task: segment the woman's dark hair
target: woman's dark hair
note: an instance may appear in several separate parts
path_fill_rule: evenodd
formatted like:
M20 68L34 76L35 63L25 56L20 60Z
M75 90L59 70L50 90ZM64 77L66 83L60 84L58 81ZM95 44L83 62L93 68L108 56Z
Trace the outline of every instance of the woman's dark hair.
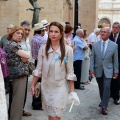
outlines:
M11 40L13 36L13 35L16 31L21 30L23 31L23 34L22 39L24 36L24 29L22 27L18 26L14 26L10 31L10 33L8 33L7 38L7 40Z
M60 40L60 44L61 58L61 64L63 60L65 55L65 45L64 38L63 27L60 23L56 22L52 22L49 26L49 31L50 31L51 26L55 26L58 27L62 36ZM48 40L47 41L45 51L47 59L48 57L48 51L51 45L51 40L48 36ZM49 35L49 34L48 33L48 35Z
M73 27L72 26L67 24L65 27L65 34L66 34L70 33L73 29Z

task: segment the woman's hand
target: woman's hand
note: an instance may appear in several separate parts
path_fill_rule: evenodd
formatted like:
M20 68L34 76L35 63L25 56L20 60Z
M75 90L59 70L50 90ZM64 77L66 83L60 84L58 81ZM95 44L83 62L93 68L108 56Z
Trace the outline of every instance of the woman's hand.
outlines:
M24 57L21 58L22 62L28 62L28 58L22 58Z
M34 95L35 93L34 92L35 88L32 84L31 89L31 94Z
M70 91L68 92L73 92L74 90L74 88L70 88Z
M34 76L32 81L31 88L31 94L34 95L35 93L35 86L39 78L40 77Z
M70 85L70 91L68 92L73 92L74 90L74 81L72 80L69 81Z

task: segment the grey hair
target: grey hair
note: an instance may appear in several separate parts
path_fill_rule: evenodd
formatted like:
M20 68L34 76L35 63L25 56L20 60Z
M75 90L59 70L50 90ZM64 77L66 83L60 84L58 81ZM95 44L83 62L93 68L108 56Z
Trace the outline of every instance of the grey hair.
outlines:
M99 28L95 28L94 31L94 33L100 32L100 29Z
M26 21L24 21L20 23L20 26L25 26L23 25L30 26L30 22Z
M120 28L120 23L118 22L114 22L113 25L119 25Z
M13 24L9 24L8 27L14 27L14 25Z
M76 31L76 35L80 35L78 34L83 33L84 35L84 33L83 29L77 29Z

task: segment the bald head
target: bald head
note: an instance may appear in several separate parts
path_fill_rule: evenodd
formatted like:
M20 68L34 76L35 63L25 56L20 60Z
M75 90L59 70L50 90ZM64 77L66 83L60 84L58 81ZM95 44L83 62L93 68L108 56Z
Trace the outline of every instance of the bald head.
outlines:
M101 37L104 41L108 40L109 37L111 33L111 29L109 27L105 27L101 29Z
M15 26L11 24L10 23L7 27L7 33L9 33L11 29L12 28Z

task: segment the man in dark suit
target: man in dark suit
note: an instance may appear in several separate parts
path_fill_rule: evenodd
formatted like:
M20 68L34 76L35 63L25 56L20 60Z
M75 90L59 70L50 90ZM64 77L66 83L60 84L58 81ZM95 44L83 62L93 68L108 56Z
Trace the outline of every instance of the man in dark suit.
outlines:
M118 56L119 68L119 72L120 70L120 23L118 22L114 22L112 26L112 32L109 38L110 40L118 44ZM111 86L111 96L114 100L114 104L117 105L119 105L120 104L119 97L120 83L120 74L119 74L117 79L116 80L112 79Z
M95 75L98 84L99 90L101 101L100 105L102 109L102 111L101 111L103 115L107 115L107 109L110 96L110 90L111 80L112 78L117 79L118 75L118 51L117 44L109 40L109 37L111 32L109 28L107 27L105 27L101 29L101 40L93 44L92 51L90 59L90 73L93 78Z

